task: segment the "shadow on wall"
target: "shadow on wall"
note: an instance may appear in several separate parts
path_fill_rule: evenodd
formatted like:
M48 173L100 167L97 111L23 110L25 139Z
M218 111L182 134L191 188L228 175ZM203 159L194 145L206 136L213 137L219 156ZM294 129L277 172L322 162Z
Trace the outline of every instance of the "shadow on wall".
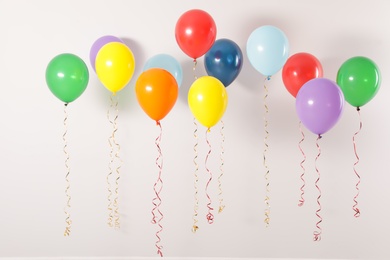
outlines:
M139 108L138 102L136 98L135 91L135 86L138 76L142 73L142 69L144 64L146 60L145 54L142 47L140 43L132 39L126 38L121 38L125 43L132 51L134 56L135 62L135 70L132 78L126 87L122 91L120 98L126 100L126 102L122 102L119 104L119 108L124 110L135 111L135 107Z

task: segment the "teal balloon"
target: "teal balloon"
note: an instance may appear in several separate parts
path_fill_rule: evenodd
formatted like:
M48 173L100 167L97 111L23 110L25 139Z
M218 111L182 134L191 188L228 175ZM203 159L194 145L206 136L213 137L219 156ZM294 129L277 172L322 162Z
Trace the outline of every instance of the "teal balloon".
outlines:
M68 53L64 53L54 57L47 66L46 71L46 82L50 90L57 98L66 103L72 102L78 98L85 90L88 84L89 78L89 74L88 69L84 61L76 55Z
M266 76L272 76L282 68L286 62L288 58L289 54L289 43L287 38L283 31L276 27L269 25L265 25L267 26L262 26L254 30L250 35L247 41L246 49L248 58L251 64L257 71Z
M176 80L178 87L180 87L182 83L183 77L183 73L182 68L180 64L173 56L166 54L158 54L148 59L144 66L143 71L145 71L152 68L160 68L165 70L169 72Z

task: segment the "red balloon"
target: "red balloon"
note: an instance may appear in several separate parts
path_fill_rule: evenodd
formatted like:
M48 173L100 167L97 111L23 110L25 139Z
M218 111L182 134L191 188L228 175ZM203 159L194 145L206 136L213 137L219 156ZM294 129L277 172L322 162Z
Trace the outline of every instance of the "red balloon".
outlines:
M215 41L217 32L215 23L212 17L206 12L202 10L194 9L186 12L181 15L177 22L175 29L175 37L178 44L182 51L189 56L195 59L203 55L211 48Z
M287 60L284 66L283 65L282 76L283 82L287 90L295 97L302 86L308 81L315 78L319 78L323 77L323 69L321 64L319 60L314 56L308 53L297 53L288 58Z

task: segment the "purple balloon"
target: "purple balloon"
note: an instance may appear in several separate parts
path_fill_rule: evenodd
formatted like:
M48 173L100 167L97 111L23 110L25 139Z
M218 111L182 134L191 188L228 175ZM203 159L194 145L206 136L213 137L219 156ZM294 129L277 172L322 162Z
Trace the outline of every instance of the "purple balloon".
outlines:
M119 42L123 43L123 41L117 37L109 35L107 35L99 38L94 42L90 50L90 62L93 69L96 73L95 64L97 54L102 47L106 44L112 42Z
M324 134L336 124L340 118L344 107L344 96L339 86L334 82L325 78L317 78L310 80L303 85L296 96L296 111L303 125L315 134L320 135Z

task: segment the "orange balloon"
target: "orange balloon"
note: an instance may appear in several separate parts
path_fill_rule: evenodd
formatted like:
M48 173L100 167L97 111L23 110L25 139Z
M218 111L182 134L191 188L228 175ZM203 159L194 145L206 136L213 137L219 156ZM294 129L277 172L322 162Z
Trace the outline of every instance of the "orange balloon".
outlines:
M163 69L159 68L153 68L145 71L138 77L135 88L137 100L141 107L147 115L158 123L162 119L168 114L175 104L178 97L178 87L176 79L167 71Z

